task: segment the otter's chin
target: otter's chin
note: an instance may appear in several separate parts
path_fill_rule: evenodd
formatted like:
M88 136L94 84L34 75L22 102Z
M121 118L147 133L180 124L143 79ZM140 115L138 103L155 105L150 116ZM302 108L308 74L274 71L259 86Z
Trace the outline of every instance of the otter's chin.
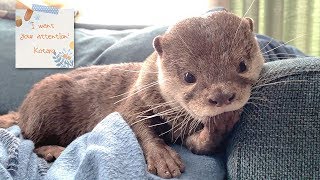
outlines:
M200 114L195 112L193 113L201 119L207 118L210 117L214 117L226 112L234 111L239 109L243 107L243 106L239 105L241 106L237 105L239 106L229 106L221 107L217 107L213 109L208 109L208 110Z
M213 120L219 115L228 112L235 111L241 109L245 105L247 101L243 102L245 103L239 103L232 105L225 106L221 107L215 107L214 110L206 111L201 113L197 112L193 112L189 114L191 114L195 117L194 118L202 122L203 123L205 123L211 120Z

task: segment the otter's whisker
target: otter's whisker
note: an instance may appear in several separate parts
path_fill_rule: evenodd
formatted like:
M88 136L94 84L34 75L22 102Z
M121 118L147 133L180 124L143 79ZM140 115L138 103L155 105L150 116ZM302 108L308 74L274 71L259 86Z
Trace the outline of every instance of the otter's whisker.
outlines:
M177 33L177 34L179 38L188 50L189 51L191 55L195 56L193 52L192 52L190 48L187 44L183 39L179 33Z
M151 125L148 127L154 127L166 124L170 122L174 121L174 119L169 119L171 120L165 120L164 122Z
M184 119L183 121L185 122L184 125L183 133L181 137L183 138L185 134L185 130L186 131L189 126L190 128L190 123L191 123L193 119L190 114L187 114Z
M148 86L138 90L139 91L133 92L135 93L130 94L126 97L115 102L114 104L116 104L125 100L136 94L140 93L142 91L154 86L158 85L157 81L156 83L154 83Z
M269 100L263 97L250 97L249 100L250 103L250 100L257 100L267 102L267 103L271 104L273 103Z
M194 121L193 118L194 117L189 116L188 121L187 119L188 123L187 122L186 126L183 131L183 134L181 138L181 142L183 145L185 138L185 136L188 135L187 130L190 129L190 124Z
M264 96L265 94L263 92L257 91L252 91L250 97L248 98L253 97L255 97L255 95L260 95Z
M168 109L159 113L154 114L150 116L137 116L137 118L142 117L143 117L143 118L131 124L130 126L132 126L138 123L149 119L155 117L161 116L174 114L176 113L176 109L178 109L181 107L173 107L175 108Z
M172 101L167 101L159 103L149 104L141 106L138 107L149 107L161 105L166 104L174 104L175 100L170 100Z
M278 48L283 46L296 39L301 37L306 36L306 34L302 34L304 35L301 35L286 42L274 48L263 53L261 54L265 54Z
M118 95L112 96L111 95L110 99L113 98L114 98L128 94L132 93L129 91ZM150 85L153 84L157 83L157 81L141 86L142 88ZM136 88L134 91L138 91Z
M187 127L187 125L190 119L189 115L187 115L182 121L183 123L179 128L174 131L174 133L178 131L179 129L180 131L180 133L179 134L174 141L175 144L176 142L179 138L180 137L181 137L181 141L183 141L184 133Z
M184 140L186 135L186 131L190 128L190 123L192 123L192 117L188 116L187 116L185 120L186 121L183 127L179 136L180 136L182 142L182 144Z
M184 111L181 111L181 112L178 117L175 117L174 125L173 123L172 125L172 129L171 127L172 131L175 130L173 129L179 126L176 126L176 122L180 120L182 122L184 122L184 120L188 115L189 114ZM173 139L174 133L174 131L172 134L172 142L174 138ZM183 117L183 120L180 119ZM178 138L180 136L179 134Z
M139 120L141 121L152 118L154 117L167 115L174 114L176 113L176 109L180 109L180 107L173 107L175 108L168 109L164 111L154 114L150 116L137 116L137 118L139 118L143 117L144 118Z
M249 117L249 116L252 111L249 111L247 108L243 107L243 111L244 109L243 113L247 116Z
M253 86L253 87L262 85L267 84L272 81L274 81L285 76L282 75L280 74L278 75L276 75L268 77L264 77L264 79L262 79L254 85ZM295 72L291 72L289 70L286 74L286 76L294 75L298 74ZM303 81L308 81L306 80L300 80ZM287 80L290 81L292 80Z
M245 103L248 104L252 104L252 105L256 107L254 108L256 108L260 111L261 110L256 103L250 102Z
M274 103L266 99L261 98L260 100L257 96L257 98L253 98L248 101L249 102L257 103L263 105L260 103L265 103L266 105L270 105Z
M190 128L190 123L194 122L193 121L193 118L190 116L188 116L186 121L187 121L184 130L183 128L183 133L181 137L182 142L183 144L183 140L184 140L186 135L187 135L186 131Z
M189 128L188 135L190 135L191 134L193 129L197 122L197 120L193 120L193 122L192 120Z
M137 71L125 69L118 68L114 67L114 69L128 72L140 73L142 71ZM148 71L144 71L144 72L149 73L156 73L154 74L159 73L157 71L153 72Z
M150 111L152 111L158 108L172 105L173 103L174 105L174 101L168 101L168 102L156 104L154 104L158 106L156 106L152 107L154 106L149 105L147 106L151 106L150 108L141 112L135 114L135 115L139 115L138 116L146 113ZM147 107L145 106L144 106L142 107Z
M193 132L194 134L197 128L201 122L202 121L197 121L194 127L193 128Z
M287 83L293 83L298 82L296 83L302 82L306 82L309 80L287 80L285 81L280 81L272 83L262 84L257 86L253 86L252 89L255 89L267 86L270 86L284 83L284 85Z
M165 134L170 133L168 132L173 131L176 127L180 127L178 126L180 125L184 122L183 121L179 123L175 126L172 126L172 128L165 132L160 134L159 136L163 136Z
M300 57L298 56L302 57L306 57L304 56L295 54L283 53L274 53L270 54L263 54L264 57L269 57L271 55L284 55L295 56Z
M172 107L172 108L165 110L154 114L160 115L158 116L168 115L173 112L173 113L178 112L176 111L182 108L180 107Z
M256 83L252 86L255 86L265 82L269 75L270 77L271 73L272 72L280 66L280 62L278 65L267 70L269 71L265 72L263 76L260 76ZM274 77L274 75L271 76Z
M271 61L276 60L288 59L290 59L288 58L293 59L304 57L306 56L290 56L288 57L277 57L263 58L266 60L273 60Z
M236 30L234 37L231 44L233 44L236 37L238 31L244 19L244 18L251 8L255 1L256 0L253 0L248 9L242 17L238 27Z
M189 135L195 133L195 131L201 122L200 120L197 120L193 121L193 122L191 126L189 131Z
M109 97L110 99L118 97L123 96L127 94L130 94L130 91L127 91L127 92L117 95Z
M266 48L274 39L272 37L271 39L264 47L260 49L260 52L263 53L262 50Z
M113 98L114 98L128 94L132 93L129 91L118 95L112 96L111 95L110 99ZM148 84L141 86L141 88L147 87L154 84L158 84L158 81L153 81L155 82L152 82ZM138 89L134 89L134 91L140 91Z
M175 122L173 125L172 123L172 128L176 125L174 124L180 119L182 118L180 117L184 117L184 119L187 114L183 111L181 111L178 116L175 116ZM181 120L180 123L183 123L183 120ZM172 131L174 132L176 131L173 131L173 128Z
M292 59L299 58L298 56L290 56L292 57L288 56L290 57L275 57L263 58L266 60L273 60L271 61L276 60L288 59L288 58ZM301 57L303 57L302 55Z
M272 107L266 103L264 104L260 102L258 103L259 102L255 102L251 101L250 103L253 103L257 105L258 106L260 106L265 107L270 109Z

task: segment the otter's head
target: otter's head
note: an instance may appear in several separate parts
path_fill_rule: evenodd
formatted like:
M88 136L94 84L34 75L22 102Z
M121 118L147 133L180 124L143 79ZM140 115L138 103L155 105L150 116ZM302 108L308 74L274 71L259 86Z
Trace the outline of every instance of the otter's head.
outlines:
M183 20L172 27L163 35L155 38L153 42L154 47L158 55L157 62L158 72L158 78L161 92L164 98L168 101L174 100L195 118L200 120L204 120L222 113L239 109L245 105L249 98L252 86L258 79L264 61L253 32L253 21L248 18L241 18L231 13L225 12L217 12L205 17L195 17Z

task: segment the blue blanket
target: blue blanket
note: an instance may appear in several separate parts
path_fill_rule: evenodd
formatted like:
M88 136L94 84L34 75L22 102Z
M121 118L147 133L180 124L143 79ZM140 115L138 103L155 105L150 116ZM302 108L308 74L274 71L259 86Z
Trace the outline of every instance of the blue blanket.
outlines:
M22 138L19 126L13 126L7 129L0 129L0 179L90 179L161 179L145 171L147 170L143 153L133 132L127 124L118 113L112 113L103 120L90 132L78 138L69 145L55 162L51 164L48 163L33 153L34 146L33 142ZM222 155L212 156L201 156L193 154L181 146L175 145L174 148L181 154L186 166L186 171L181 177L181 179L223 179L225 175L225 168L223 164Z

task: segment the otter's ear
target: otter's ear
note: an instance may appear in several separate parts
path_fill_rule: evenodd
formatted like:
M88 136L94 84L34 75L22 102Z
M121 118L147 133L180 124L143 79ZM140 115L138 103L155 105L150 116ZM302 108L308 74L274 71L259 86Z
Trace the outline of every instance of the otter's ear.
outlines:
M219 11L229 12L226 8L222 7L217 7L216 9Z
M252 18L246 17L244 18L248 21L251 31L253 31L253 24L254 22Z
M162 51L161 42L162 37L160 36L158 36L154 38L153 42L153 46L155 50L160 55L162 55L163 49Z

